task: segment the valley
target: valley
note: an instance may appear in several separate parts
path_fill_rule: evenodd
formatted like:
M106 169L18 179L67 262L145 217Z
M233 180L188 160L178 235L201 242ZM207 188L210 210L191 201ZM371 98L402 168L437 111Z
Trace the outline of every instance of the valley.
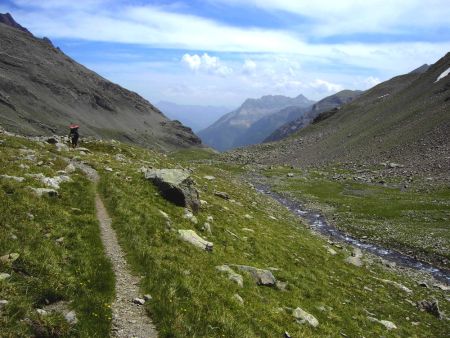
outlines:
M383 81L366 77L371 86L360 91L322 80L288 79L302 69L289 62L289 55L277 55L278 62L290 66L280 82L275 81L281 68L268 68L256 74L269 56L248 52L241 61L233 48L219 46L232 61L227 65L218 57L188 49L175 50L176 43L157 43L150 58L140 60L136 69L122 60L109 70L139 72L138 82L154 89L157 82L164 89L151 95L166 97L203 98L198 105L182 105L161 99L156 106L136 92L124 88L73 60L47 38L36 37L7 13L0 16L0 337L445 337L450 334L450 52L435 62ZM229 77L244 85L237 91L259 93L269 87L286 93L247 97L237 109L229 111L244 94L233 92L235 83L213 97ZM156 38L145 30L145 18L153 8L125 11L124 17L134 17L124 28L139 21L139 37ZM119 52L121 58L139 59L138 54L149 50L133 42ZM97 42L98 54L108 59L117 46ZM80 124L79 144L65 136L71 123ZM324 93L316 102L298 93L298 88ZM65 46L88 45L78 40L61 41ZM357 66L352 72L370 72L375 68ZM176 74L188 71L188 81L180 81ZM158 72L169 64L171 70L162 77ZM320 59L324 70L332 58ZM196 25L208 25L209 21L196 19ZM333 75L342 69L333 64ZM179 14L168 23L180 22ZM158 22L162 8L152 20ZM258 76L263 76L264 86L258 83ZM120 39L134 34L120 34ZM166 55L165 48L175 49ZM215 81L202 83L213 76Z

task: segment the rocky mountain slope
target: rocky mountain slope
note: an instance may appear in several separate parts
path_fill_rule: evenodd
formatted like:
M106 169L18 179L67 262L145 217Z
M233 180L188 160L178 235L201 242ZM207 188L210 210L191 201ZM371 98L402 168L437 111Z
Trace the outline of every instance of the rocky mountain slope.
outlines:
M169 149L198 145L202 142L194 135L190 129L175 121L171 121L149 102L137 94L107 80L76 62L51 44L50 40L36 38L17 23L9 14L1 15L0 32L0 122L7 130L32 135L55 134L65 134L67 126L72 122L80 124L80 132L82 136L90 135L100 137L105 137L162 149Z
M222 151L228 149L260 142L279 126L288 121L283 119L290 116L284 112L277 116L275 114L288 107L305 108L311 106L314 102L301 95L295 98L291 98L279 95L268 95L257 99L248 99L236 110L224 116L209 127L203 130L198 133L204 143L214 148ZM258 121L269 116L272 116L263 122L263 126L257 125L253 127Z
M327 97L314 104L311 108L296 118L291 120L278 128L268 137L263 142L271 142L283 139L301 129L305 127L315 118L321 113L341 106L352 101L362 93L362 91L354 90L356 91L344 90Z
M191 127L194 132L204 129L213 123L222 116L230 111L231 109L226 107L216 106L187 105L176 104L176 103L165 101L159 101L156 105L165 115L174 120L178 120L187 126Z
M286 140L239 150L228 155L232 158L265 163L290 163L294 165L313 165L346 161L373 163L384 161L395 161L408 168L414 173L433 171L445 174L450 171L450 76L442 76L450 66L450 52L423 73L415 72L395 77L372 88L331 116L302 130Z

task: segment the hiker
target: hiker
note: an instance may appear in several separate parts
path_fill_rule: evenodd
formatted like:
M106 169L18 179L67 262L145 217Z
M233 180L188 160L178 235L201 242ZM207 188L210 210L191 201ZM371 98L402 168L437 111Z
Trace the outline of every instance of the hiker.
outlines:
M73 148L77 147L79 136L79 135L78 131L79 125L71 123L69 127L69 138L71 141L72 148Z

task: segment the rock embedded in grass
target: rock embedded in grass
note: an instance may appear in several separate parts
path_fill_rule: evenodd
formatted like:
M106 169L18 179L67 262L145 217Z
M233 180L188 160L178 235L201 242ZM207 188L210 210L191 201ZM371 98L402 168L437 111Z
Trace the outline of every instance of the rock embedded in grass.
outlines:
M9 302L6 300L2 299L1 301L0 299L0 312Z
M43 188L35 188L29 187L36 195L40 197L45 196L52 197L56 197L59 195L57 191L53 189Z
M11 276L10 274L6 273L0 273L0 281L2 281L10 278Z
M234 294L233 297L233 299L237 301L239 304L243 305L244 303L244 301L242 297L238 294Z
M23 177L12 176L6 175L0 175L1 178L13 180L20 183L24 181L26 179Z
M183 169L148 169L144 171L144 177L154 183L158 188L162 196L176 205L186 207L190 209L195 213L199 211L200 205L199 195L197 190L194 186L194 182L190 176L190 171Z
M5 264L11 264L15 261L20 257L20 254L18 253L11 253L0 257L0 262L4 263Z
M276 286L277 281L271 271L263 269L256 268L251 266L241 265L232 265L234 266L240 270L249 273L258 285L271 286Z
M379 320L376 318L369 316L368 315L367 319L373 322L379 323L383 325L389 330L397 329L397 327L393 322L385 320Z
M297 307L293 312L292 314L298 323L302 324L306 322L310 325L314 327L317 327L319 324L318 320L312 315L305 311L299 307Z
M195 231L191 230L183 230L179 229L178 232L182 240L187 242L197 247L206 251L212 251L213 249L213 243L207 241L198 235Z
M227 265L222 265L220 266L216 266L216 269L220 271L221 272L226 272L228 275L228 279L238 284L238 286L243 287L243 276L237 273Z
M363 255L360 249L359 248L355 248L351 256L347 257L345 260L347 263L352 264L356 266L360 267L364 264L363 263L361 259L362 255Z
M443 319L443 315L439 308L438 301L436 300L429 301L427 300L417 301L417 306L419 310L428 312L429 313L435 316L439 319Z
M222 198L226 200L229 200L230 198L229 194L225 192L217 191L215 191L214 194L216 196Z
M78 318L77 320L76 312L72 310L65 314L64 317L67 323L71 325L74 325L78 323Z

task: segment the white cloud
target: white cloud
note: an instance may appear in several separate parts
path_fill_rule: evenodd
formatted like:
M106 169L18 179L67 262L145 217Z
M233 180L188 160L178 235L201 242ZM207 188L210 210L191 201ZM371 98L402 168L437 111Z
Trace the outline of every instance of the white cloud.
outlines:
M290 0L209 0L210 2L241 6L254 6L271 12L275 10L297 14L309 18L313 27L311 32L315 35L319 34L323 36L341 34L347 34L367 32L374 33L405 33L413 27L418 28L433 26L447 27L450 14L450 7L447 0L394 0L390 1L380 0L330 0L312 1Z
M375 86L380 83L381 83L381 80L379 78L371 76L368 76L364 81L365 86L366 84L366 88L371 88Z
M188 54L184 54L182 58L182 62L186 64L190 69L195 71L199 70L201 63L201 58L197 54L191 55L187 53Z
M326 92L333 93L340 91L344 89L342 85L329 82L325 80L320 79L316 79L312 82L308 84L313 88L317 89L322 92Z
M246 59L242 67L242 72L245 74L250 74L254 73L257 67L256 63L252 60L250 59Z
M209 54L205 53L201 56L196 54L191 55L187 53L182 56L181 62L185 64L192 70L197 71L201 70L212 74L216 74L221 76L225 76L230 75L234 71L229 67L221 63L218 57L207 55Z

